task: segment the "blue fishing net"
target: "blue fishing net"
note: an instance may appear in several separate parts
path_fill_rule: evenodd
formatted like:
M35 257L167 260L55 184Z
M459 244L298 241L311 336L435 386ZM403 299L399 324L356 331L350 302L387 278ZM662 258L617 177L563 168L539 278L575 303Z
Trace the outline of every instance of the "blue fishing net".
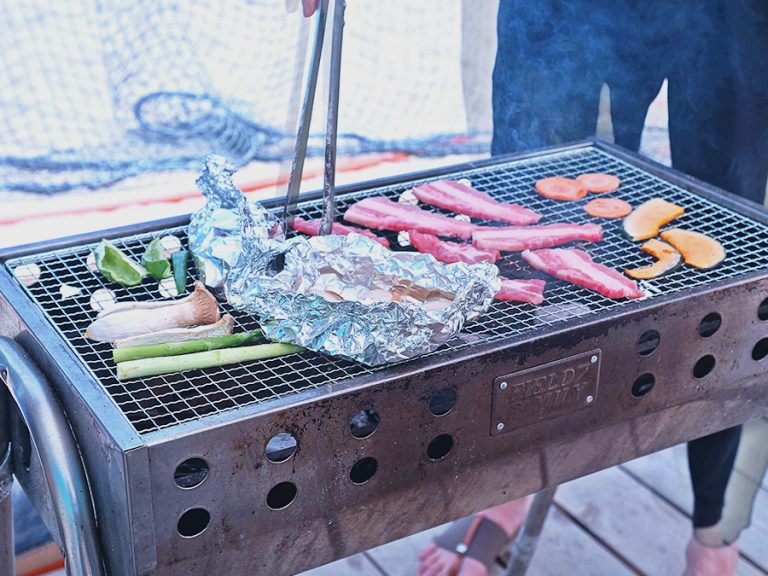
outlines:
M239 166L254 160L279 161L289 155L296 128L289 122L299 83L303 88L306 47L314 28L297 13L287 13L284 0L69 0L65 2L27 0L4 3L0 18L0 189L47 193L82 187L99 188L148 171L198 170L202 155L217 152ZM460 9L443 0L373 2L348 0L344 45L339 131L339 155L399 150L421 155L485 152L488 148L488 134L468 134L462 108L460 77ZM320 82L309 154L322 154L323 105L326 93Z

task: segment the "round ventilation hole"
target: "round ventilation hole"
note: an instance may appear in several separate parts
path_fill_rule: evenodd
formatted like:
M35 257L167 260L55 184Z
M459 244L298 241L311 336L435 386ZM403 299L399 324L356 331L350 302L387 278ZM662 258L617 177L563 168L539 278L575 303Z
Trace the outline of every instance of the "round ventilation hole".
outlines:
M183 461L176 468L174 474L174 481L177 486L184 489L190 489L200 485L207 478L209 471L209 466L207 462L201 458L194 457Z
M651 354L656 350L660 343L660 333L656 330L651 329L641 335L636 344L636 351L641 356L647 356Z
M277 510L283 509L289 506L294 500L297 494L297 488L295 484L286 481L275 485L269 492L267 496L267 504L270 509Z
M179 519L177 525L177 530L179 535L185 538L193 538L203 533L210 523L210 514L205 508L192 508L183 513Z
M698 328L699 335L705 338L711 337L713 335L718 331L722 323L722 319L719 313L713 312L706 315L701 321Z
M364 457L353 464L350 473L350 480L355 484L359 485L364 484L370 480L377 473L378 463L374 457Z
M634 382L632 388L632 395L637 398L645 396L652 390L655 385L655 376L651 373L643 373Z
M768 354L768 338L763 338L757 342L752 351L752 356L753 360L758 361L763 360Z
M427 451L427 455L430 460L435 461L441 460L447 456L451 450L454 444L453 438L448 434L442 434L433 439L428 446Z
M380 415L373 409L366 409L360 411L352 417L350 424L350 429L351 433L355 438L362 439L371 436L376 430L380 422Z
M266 458L271 462L276 463L284 462L288 460L294 455L297 450L298 444L296 438L291 434L287 432L280 432L272 437L268 442L265 449Z
M698 360L695 364L693 370L693 374L695 378L699 379L703 378L709 374L714 368L716 363L714 356L710 355L705 355Z
M434 391L430 397L428 403L428 407L431 414L435 416L443 416L449 413L455 406L457 399L457 392L452 388L446 387Z
M761 320L768 320L768 297L759 304L758 309L758 318Z

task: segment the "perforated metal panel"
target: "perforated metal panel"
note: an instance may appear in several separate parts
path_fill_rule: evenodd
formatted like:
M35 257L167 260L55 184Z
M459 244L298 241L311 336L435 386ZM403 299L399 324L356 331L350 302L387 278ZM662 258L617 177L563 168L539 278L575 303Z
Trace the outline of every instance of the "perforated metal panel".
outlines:
M108 344L91 343L81 335L95 316L89 305L90 296L97 288L110 287L121 301L158 299L157 284L148 280L131 290L107 283L101 275L88 269L86 259L94 245L87 246L41 253L6 262L12 271L24 264L36 263L43 272L38 283L25 289L69 343L138 431L144 433L239 407L256 403L387 368L374 368L309 352L268 360L118 383ZM652 281L640 283L648 298L768 268L768 227L704 199L598 149L582 148L445 175L440 178L469 179L473 186L503 201L516 202L543 214L542 223L563 222L582 223L596 221L582 210L586 201L560 202L547 199L534 192L534 181L549 176L574 177L585 172L607 172L622 178L621 189L609 196L622 198L635 206L657 196L684 206L686 213L669 225L706 233L722 242L728 254L725 262L713 270L701 271L685 266ZM536 272L522 262L517 254L508 254L498 263L505 277L546 278L545 303L539 306L500 302L433 355L483 342L513 339L534 328L553 325L571 318L625 305L627 301L613 300ZM654 260L621 233L621 221L601 220L606 235L601 243L581 245L596 261L620 270L648 265ZM187 242L183 228L118 239L114 243L138 259L149 240L172 232ZM374 189L338 197L338 208L342 213L350 204L366 196L383 195L394 198L420 181ZM301 203L299 213L308 219L320 216L320 201ZM257 319L234 313L238 330L257 328ZM63 300L59 290L62 283L82 289L82 295ZM400 249L396 234L387 234L394 248Z

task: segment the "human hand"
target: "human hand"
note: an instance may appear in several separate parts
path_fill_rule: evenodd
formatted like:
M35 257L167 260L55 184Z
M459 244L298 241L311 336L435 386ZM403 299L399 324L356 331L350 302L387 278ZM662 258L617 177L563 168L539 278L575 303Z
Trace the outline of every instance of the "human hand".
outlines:
M319 4L319 0L301 0L303 8L303 13L306 18L312 16L317 9ZM286 0L286 8L289 13L294 12L298 7L298 0Z

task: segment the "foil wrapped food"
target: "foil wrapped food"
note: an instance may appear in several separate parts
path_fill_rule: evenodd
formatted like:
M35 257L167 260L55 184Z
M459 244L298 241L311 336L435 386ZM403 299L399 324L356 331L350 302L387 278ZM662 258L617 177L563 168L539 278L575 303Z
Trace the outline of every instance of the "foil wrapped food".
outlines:
M224 158L217 156L209 156L205 158L202 174L196 181L206 201L205 205L192 215L188 229L189 244L196 261L199 279L212 288L220 288L224 285L229 269L236 264L241 252L241 239L240 204L246 201L244 196L231 179L235 169L228 164ZM265 238L282 238L282 233L275 217L264 210L257 204L253 203L254 234L261 234Z
M213 269L217 278L223 278L226 298L234 308L257 316L266 337L275 341L291 343L329 355L340 356L370 365L379 365L408 359L433 351L460 331L464 325L487 310L500 286L497 268L491 264L442 264L429 255L412 252L394 252L361 235L280 238L275 232L274 218L260 206L249 202L240 194L237 200L237 228L229 227L226 235L232 245L237 238L239 252L236 261L215 251L209 235L200 235L190 246L206 271ZM204 208L195 215L197 229L220 230L212 220L218 208L233 200L232 172L223 162L206 162L205 185L211 185L205 196L213 206Z

